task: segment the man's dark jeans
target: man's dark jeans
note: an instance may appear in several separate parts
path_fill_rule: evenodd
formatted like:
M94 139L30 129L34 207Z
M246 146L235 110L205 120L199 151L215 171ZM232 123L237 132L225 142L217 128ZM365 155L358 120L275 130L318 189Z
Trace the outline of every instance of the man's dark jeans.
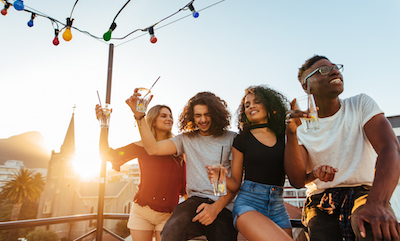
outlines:
M175 206L173 213L166 223L161 233L162 241L185 241L202 235L206 236L208 241L237 241L237 231L233 226L233 221L232 212L224 208L219 214L213 223L207 226L205 226L198 222L192 222L192 219L197 215L196 210L201 203L213 203L211 199L196 197L190 197L185 201Z
M305 222L308 223L307 228L310 241L343 241L342 230L339 224L340 214L340 206L331 214L321 211L317 206L320 202L320 201L324 193L311 196L307 198L303 212L303 218L306 218ZM368 195L369 191L369 187L365 186L360 186L355 188L354 202L351 214L351 225L354 233L356 241L367 240L374 240L372 229L369 223L364 223L367 233L366 239L362 238L356 224L355 219L358 213L363 207L366 202Z

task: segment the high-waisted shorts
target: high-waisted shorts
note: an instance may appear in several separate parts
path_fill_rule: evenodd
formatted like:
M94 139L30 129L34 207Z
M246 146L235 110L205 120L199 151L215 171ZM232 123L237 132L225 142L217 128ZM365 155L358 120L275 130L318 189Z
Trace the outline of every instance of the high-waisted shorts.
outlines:
M148 206L141 206L138 204L133 202L132 205L130 214L127 226L129 229L138 230L152 230L161 231L164 225L171 215L171 213L167 213L159 212L155 211Z
M283 187L274 185L267 185L245 180L241 187L237 197L235 201L232 213L233 213L233 223L236 229L236 222L238 217L244 213L250 211L258 211L266 216L282 228L292 228L290 221L289 216L286 210L283 199Z

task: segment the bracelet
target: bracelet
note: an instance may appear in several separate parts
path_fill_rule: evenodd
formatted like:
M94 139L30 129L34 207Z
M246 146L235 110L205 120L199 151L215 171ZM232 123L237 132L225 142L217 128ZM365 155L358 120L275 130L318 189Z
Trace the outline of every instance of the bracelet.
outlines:
M135 120L138 121L142 120L146 115L145 113L144 115L143 115L138 118L134 115Z

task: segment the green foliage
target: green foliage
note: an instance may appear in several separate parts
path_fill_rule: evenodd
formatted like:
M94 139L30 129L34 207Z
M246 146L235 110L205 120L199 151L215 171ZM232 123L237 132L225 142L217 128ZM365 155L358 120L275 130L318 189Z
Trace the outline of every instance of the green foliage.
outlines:
M115 232L117 234L121 237L124 238L128 237L130 235L130 231L127 227L127 222L129 221L125 220L121 220L117 222Z
M58 241L58 234L53 230L48 230L41 228L42 229L37 229L35 230L30 232L26 237L27 240L32 241Z
M4 203L6 204L0 205L0 221L9 221L10 219L11 214L11 210L13 205L9 203Z
M0 205L0 221L9 221L10 219L11 214L11 210L13 205L9 203L4 203L6 204ZM8 234L9 234L9 230L4 230L0 231L0 241L4 241L7 240Z
M12 179L10 181L6 182L2 189L0 193L0 197L9 201L13 203L22 203L24 200L28 200L32 202L36 202L40 197L41 193L43 189L38 179L34 177L33 173L25 168L21 168L19 172L13 175Z
M38 205L37 201L39 200L41 193L44 189L44 179L42 174L34 174L26 169L21 169L18 173L14 174L13 178L2 187L3 189L0 193L0 221L33 219L37 218ZM28 228L15 229L0 231L0 241L11 240L17 240L18 237L24 237L35 228L33 226Z

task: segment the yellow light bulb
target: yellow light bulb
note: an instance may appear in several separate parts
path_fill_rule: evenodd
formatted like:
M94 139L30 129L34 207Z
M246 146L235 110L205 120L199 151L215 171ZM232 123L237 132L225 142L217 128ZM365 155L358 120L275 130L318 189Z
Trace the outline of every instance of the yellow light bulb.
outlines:
M63 34L63 39L66 41L70 41L72 39L72 35L71 32L70 27L67 26L67 27Z

